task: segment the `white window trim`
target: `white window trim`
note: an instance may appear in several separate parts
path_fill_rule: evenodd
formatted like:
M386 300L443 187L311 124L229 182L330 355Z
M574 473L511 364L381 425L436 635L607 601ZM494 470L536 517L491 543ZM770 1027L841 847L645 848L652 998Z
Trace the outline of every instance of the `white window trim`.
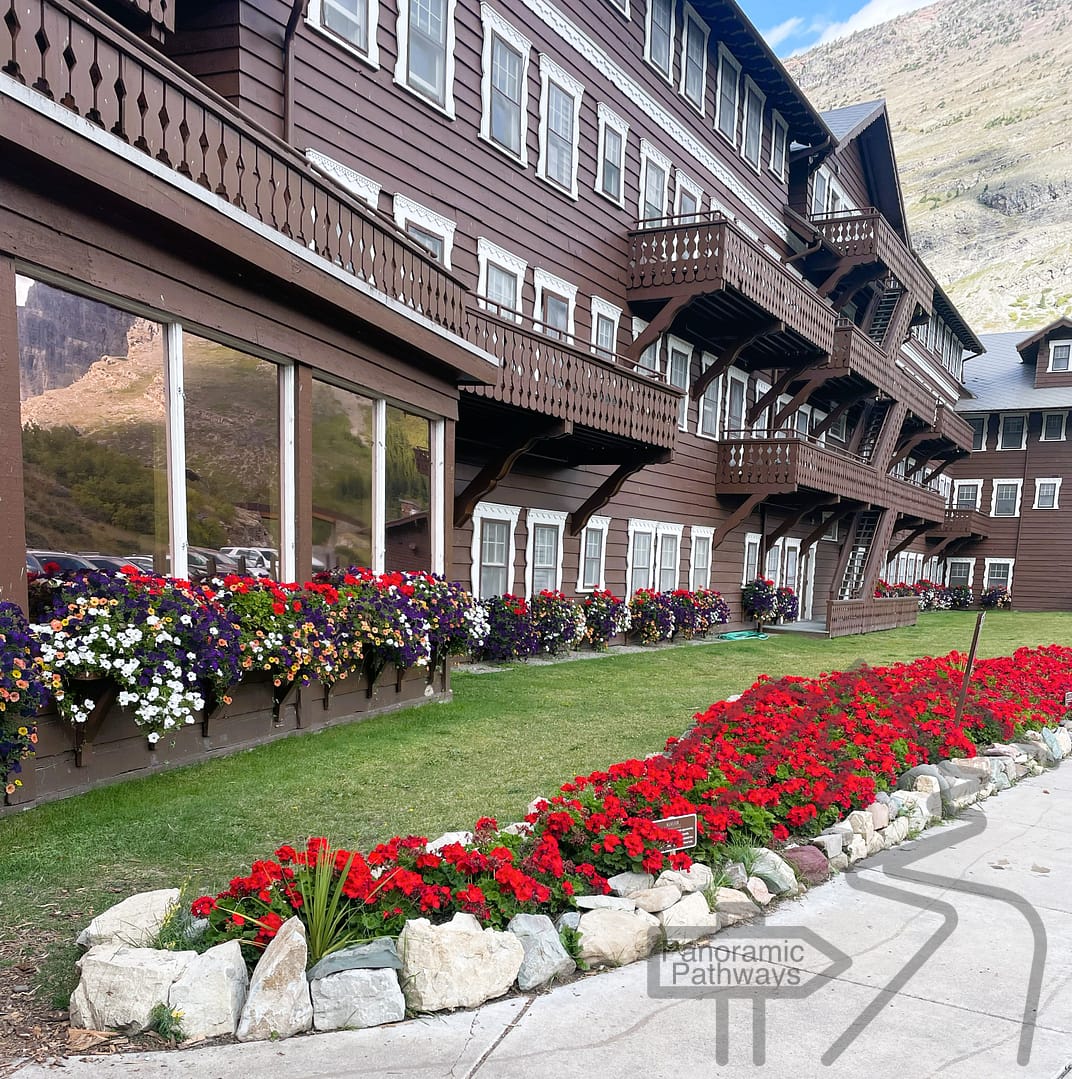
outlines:
M710 383L698 402L697 415L696 435L701 438L718 441L721 436L721 414L722 398L724 390L722 374ZM714 433L707 433L703 431L703 419L706 411L713 408L714 412ZM701 356L700 365L701 372L705 371L717 360L713 354L702 352Z
M478 237L477 243L478 265L478 296L482 302L486 297L489 262L517 275L516 296L512 306L516 312L521 312L523 287L527 271L527 261L505 250L484 237ZM516 316L506 316L520 320L520 314Z
M1028 427L1028 414L1024 412L1001 413L999 424L999 429L995 449L1004 452L1022 450L1026 448L1027 433ZM1003 441L1004 429L1006 420L1011 417L1020 418L1024 420L1023 425L1021 441L1020 445L1016 447L1003 447L1002 443Z
M946 587L950 587L950 571L952 562L967 563L969 567L968 584L968 588L974 588L976 560L976 557L966 558L954 557L945 560L945 564L944 583Z
M750 426L746 424L750 431L753 438L767 437L771 416L772 405L768 404L756 417ZM771 385L764 380L757 378L754 382L754 405L761 401L771 389ZM745 411L746 417L749 410L746 393L745 404Z
M648 163L661 167L665 177L663 187L661 205L662 211L659 217L665 217L668 198L668 190L672 167L671 159L642 137L640 145L641 164L640 169L640 181L637 206L638 220L644 220L644 198L646 187Z
M761 173L763 168L763 151L764 117L766 106L766 96L749 76L745 76L743 92L743 120L739 150L742 159L754 169L757 173ZM750 95L750 89L759 100L759 134L756 160L753 161L746 156L747 135L750 110L748 106Z
M554 511L528 507L526 511L526 527L527 531L525 573L525 596L530 599L534 594L533 584L534 566L533 560L534 550L534 526L540 524L556 525L558 532L554 591L561 591L562 587L564 547L564 536L568 514L564 511Z
M968 417L968 419L982 419L982 443L978 450L973 450L973 452L985 452L987 449L987 437L989 425L989 414L982 414L980 417L979 415ZM974 430L973 432L973 443L974 441Z
M987 583L989 576L990 566L998 564L1007 565L1009 569L1008 580L1005 586L1011 594L1012 590L1013 574L1016 558L989 557L984 559L984 564L981 588L984 592L988 587Z
M480 10L483 33L481 91L481 120L479 137L507 157L524 167L528 166L528 145L529 63L531 52L531 41L502 18L500 14L486 3L481 3ZM516 154L493 139L491 134L492 62L492 35L498 36L521 56L520 89L520 153Z
M828 413L812 406L811 418L809 431L813 431L821 425L826 420ZM818 445L825 446L827 432L824 430L815 440Z
M676 30L676 0L670 0L670 17L669 36L667 52L668 71L664 71L656 65L652 58L651 48L652 34L652 19L654 8L654 0L647 0L645 22L644 60L661 77L672 84L673 80L674 54L674 45Z
M472 527L471 550L471 588L473 596L480 597L481 542L482 534L482 523L485 519L499 521L509 521L510 527L506 593L513 593L516 553L516 527L522 507L491 503L479 502L473 511L471 523Z
M990 517L1013 518L1019 517L1021 512L1023 478L1014 478L993 478L992 483L992 494L990 512ZM998 485L1015 485L1017 490L1016 500L1014 513L1010 515L996 515L996 494Z
M1051 511L1060 509L1060 494L1062 482L1062 477L1037 477L1035 480L1035 490L1034 503L1032 508L1036 510ZM1055 484L1054 501L1054 506L1041 507L1039 503L1040 485L1043 483L1050 483Z
M455 12L458 0L447 0L446 15L446 31L444 77L444 100L442 104L431 99L421 88L409 85L407 77L409 52L409 0L399 0L396 28L396 39L398 50L394 76L394 82L432 108L444 114L451 119L455 118L454 82L456 61L456 41Z
M690 525L690 555L689 578L689 590L694 591L703 588L710 588L710 577L713 552L713 542L714 528L710 526ZM708 561L706 575L706 580L698 581L696 577L696 567L694 561L695 544L697 539L704 539L705 537L710 543L708 550Z
M305 155L307 159L349 193L374 210L378 209L381 186L378 182L366 177L345 165L312 148L306 148Z
M714 131L736 148L737 142L737 133L741 101L741 65L729 51L720 43L718 51L718 65L716 71L716 95L713 125ZM736 73L735 112L732 136L728 136L721 130L720 123L722 116L722 76L724 60L728 62Z
M703 212L703 205L704 191L700 185L678 167L675 171L675 192L674 217L680 217L682 213L681 206L681 196L683 191L687 191L695 197L697 204L697 216Z
M612 204L625 208L625 173L627 153L629 125L601 101L597 104L598 136L596 175L594 191ZM622 142L622 158L620 164L620 182L619 197L615 199L603 190L606 132L608 127L614 130L620 135Z
M535 289L535 298L533 316L536 331L543 332L542 324L544 315L544 293L549 292L565 298L568 304L566 339L572 343L575 333L575 314L577 286L558 277L541 268L535 268L533 272Z
M425 231L443 237L443 264L446 269L451 269L452 252L456 226L455 222L401 194L395 193L393 200L393 209L395 224L400 231L405 232L407 224L411 222Z
M635 371L654 377L658 376L662 373L663 347L663 338L661 336L646 347L641 356L637 358ZM632 339L635 341L650 323L633 315L631 322ZM641 362L643 355L649 352L651 349L655 364L651 367L644 366Z
M748 564L748 548L749 544L755 542L757 549L757 559L755 573L757 577L764 571L764 567L759 564L759 553L761 553L762 543L762 535L755 533L746 533L744 537L744 544L742 550L742 587L749 583L750 578L747 576Z
M630 0L608 0L610 6L627 20L630 20Z
M951 502L951 508L955 510L967 508L958 505L959 491L962 486L974 486L976 489L976 503L974 507L969 507L979 511L982 507L982 495L983 483L981 479L954 479L952 483Z
M686 1L684 7L681 41L680 62L681 73L680 77L679 92L686 102L698 111L701 116L705 115L708 81L708 56L710 29L706 22L702 19L691 4ZM697 24L702 32L703 38L703 58L701 89L701 98L699 104L686 95L686 71L688 28L690 22Z
M649 582L648 587L654 587L655 581L654 577L656 561L658 523L653 521L640 519L629 519L628 524L627 556L625 586L626 599L633 595L632 584L634 567L633 560L634 537L637 532L649 532L652 538L649 556L648 572Z
M1054 442L1066 440L1067 428L1067 411L1043 411L1042 416L1040 435L1040 441L1047 442ZM1061 435L1059 439L1049 439L1045 437L1046 433L1046 421L1048 416L1053 416L1055 415L1061 417Z
M748 430L747 420L748 406L748 375L737 368L730 367L725 373L725 407L722 413L723 422L728 424L730 417L729 403L732 383L737 381L742 387L742 412L740 433ZM722 432L724 437L730 437L728 428ZM743 434L739 433L734 437L741 438Z
M776 110L772 109L771 118L771 142L768 160L768 170L782 182L785 181L786 166L788 161L789 140L788 135L788 124L784 117ZM779 131L781 132L782 152L782 166L781 171L775 167L775 151L778 144Z
M539 53L539 62L541 86L539 132L539 156L536 175L554 189L567 195L574 200L578 199L578 175L580 108L585 87L545 53ZM553 81L559 88L573 97L572 151L571 184L567 189L547 173L547 150L549 85Z
M306 25L317 34L324 37L368 66L374 69L379 69L378 33L379 11L379 0L367 0L367 23L368 51L364 52L356 46L324 25L322 7L322 0L309 0L308 10L305 19Z
M685 391L684 400L684 416L679 410L679 430L688 431L688 418L689 392L694 355L696 350L694 345L689 341L673 336L667 335L666 340L666 375L668 384ZM672 374L672 355L675 350L686 354L688 358L686 367L684 387L670 381Z
M614 327L615 354L620 324L622 309L597 296L592 295L591 300L591 351L599 356L603 354L597 343L597 324L599 316L604 316L612 320Z
M580 550L576 590L579 593L586 593L596 590L603 591L606 587L605 579L606 551L611 521L611 517L591 516L580 535ZM602 538L598 579L596 585L584 585L584 562L589 528L602 530Z
M661 583L659 577L661 570L661 547L663 537L668 535L676 538L674 567L674 582L670 592L680 587L681 561L681 544L684 528L684 524L667 523L661 522L657 524L654 546L652 586L656 591L666 591L660 587Z
M1072 374L1072 339L1065 339L1063 340L1054 340L1049 342L1049 354L1047 366L1047 373L1064 374ZM1061 346L1065 346L1070 348L1069 365L1068 370L1063 370L1055 371L1053 367L1054 352L1056 348Z

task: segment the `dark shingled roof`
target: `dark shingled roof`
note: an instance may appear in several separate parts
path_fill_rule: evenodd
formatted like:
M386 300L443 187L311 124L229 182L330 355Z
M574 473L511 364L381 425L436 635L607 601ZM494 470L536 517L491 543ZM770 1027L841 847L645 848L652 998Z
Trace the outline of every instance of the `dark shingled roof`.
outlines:
M1051 387L1036 389L1034 385L1036 370L1035 365L1022 362L1017 346L1029 336L1023 330L996 334L982 335L980 339L987 350L985 354L975 358L965 365L964 383L971 396L961 400L957 406L957 411L963 413L1036 409L1052 409L1072 407L1072 387Z
M839 142L852 138L882 114L885 104L883 98L820 112L821 117Z

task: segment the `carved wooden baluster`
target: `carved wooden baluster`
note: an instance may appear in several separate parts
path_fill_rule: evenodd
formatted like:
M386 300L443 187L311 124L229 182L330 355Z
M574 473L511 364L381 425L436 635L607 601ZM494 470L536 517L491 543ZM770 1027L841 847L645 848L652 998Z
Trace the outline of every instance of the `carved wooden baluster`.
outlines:
M292 200L290 217L292 224L294 239L303 246L309 246L312 227L311 204L309 200L309 186L306 177L287 164L286 168L288 185Z
M216 152L220 165L220 179L216 192L236 206L240 201L240 187L238 165L240 157L240 136L238 130L219 117L214 117Z
M248 212L250 207L249 192L251 179L247 169L248 140L242 132L238 132L234 165L235 181L235 187L232 193L232 202L237 207Z

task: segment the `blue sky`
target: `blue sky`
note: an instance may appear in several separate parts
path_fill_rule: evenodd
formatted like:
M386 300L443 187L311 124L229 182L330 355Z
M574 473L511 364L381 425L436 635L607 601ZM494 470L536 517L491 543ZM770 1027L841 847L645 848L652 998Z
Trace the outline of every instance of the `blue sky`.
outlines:
M881 23L902 14L928 5L935 0L737 0L746 14L778 55L782 57Z

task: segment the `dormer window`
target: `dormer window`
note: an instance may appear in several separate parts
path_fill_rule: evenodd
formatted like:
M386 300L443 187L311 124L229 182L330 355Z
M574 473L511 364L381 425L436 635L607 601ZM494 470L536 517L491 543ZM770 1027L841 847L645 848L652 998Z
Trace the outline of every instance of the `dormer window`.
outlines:
M1068 372L1070 369L1070 354L1072 354L1072 343L1069 342L1051 343L1049 371L1054 372Z

